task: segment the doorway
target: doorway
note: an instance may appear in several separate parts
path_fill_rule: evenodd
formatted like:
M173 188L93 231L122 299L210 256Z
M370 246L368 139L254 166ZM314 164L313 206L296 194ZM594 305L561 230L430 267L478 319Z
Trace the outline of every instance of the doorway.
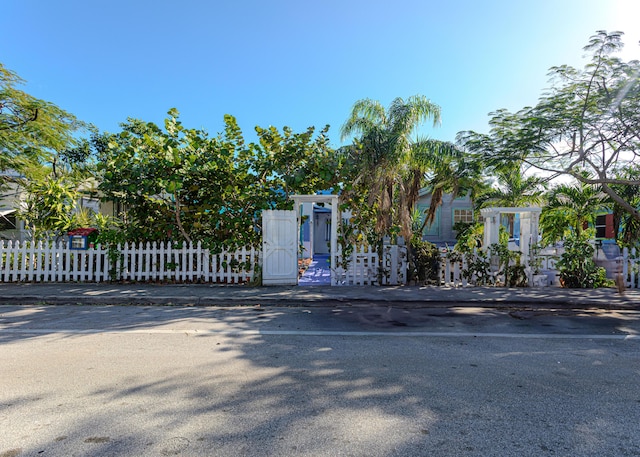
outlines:
M298 223L300 238L299 263L304 266L304 271L298 280L298 285L337 285L335 270L330 267L336 264L337 254L338 195L296 195L291 197L294 202L294 210L298 217Z

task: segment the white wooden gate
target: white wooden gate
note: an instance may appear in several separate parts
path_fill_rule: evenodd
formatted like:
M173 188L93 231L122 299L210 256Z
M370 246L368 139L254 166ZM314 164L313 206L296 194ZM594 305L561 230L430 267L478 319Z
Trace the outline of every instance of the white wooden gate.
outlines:
M297 251L298 245L298 233L296 212L291 210L264 210L262 214L263 246L263 260L262 281L263 285L297 285L298 277Z

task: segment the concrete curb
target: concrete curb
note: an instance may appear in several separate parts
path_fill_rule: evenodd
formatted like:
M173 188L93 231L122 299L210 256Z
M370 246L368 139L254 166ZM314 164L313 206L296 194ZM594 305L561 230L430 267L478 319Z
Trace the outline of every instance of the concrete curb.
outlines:
M255 287L194 284L190 285L90 283L6 283L0 285L0 304L23 305L42 305L47 304L128 305L233 306L280 306L284 307L317 306L389 306L409 308L424 308L476 306L491 308L527 308L531 309L554 308L574 309L581 308L622 309L640 310L640 290L631 290L621 297L615 289L589 289L577 290L548 288L512 289L481 287L456 288L405 286L389 287L294 287Z
M88 299L76 296L57 296L53 297L41 296L23 297L0 297L0 305L21 305L25 306L44 305L74 305L115 306L122 305L145 306L186 306L241 307L261 306L272 307L354 307L369 306L403 308L437 308L460 307L478 307L498 309L591 309L622 310L640 310L636 303L599 303L591 301L574 301L570 303L560 300L539 302L528 300L494 300L486 299L482 300L450 301L437 300L427 301L403 301L356 299L326 299L304 300L295 299L283 300L266 300L258 298L250 299L210 299L199 297L94 297Z

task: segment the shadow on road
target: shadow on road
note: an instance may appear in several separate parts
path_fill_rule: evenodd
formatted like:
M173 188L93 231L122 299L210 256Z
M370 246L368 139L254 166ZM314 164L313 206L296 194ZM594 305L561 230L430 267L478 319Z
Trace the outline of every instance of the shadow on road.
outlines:
M117 349L99 348L84 362L105 372L122 363L113 376L78 383L79 372L68 372L68 384L79 386L76 392L60 396L59 417L64 422L64 411L89 405L81 423L67 423L64 432L49 440L30 439L31 445L0 448L0 456L76 453L93 456L136 455L326 455L328 449L339 449L346 455L381 456L440 455L608 455L638 452L640 442L608 418L626 415L635 424L639 398L623 396L610 403L582 403L583 399L601 397L603 384L613 392L620 383L606 368L620 363L608 342L584 352L571 341L542 342L525 350L507 347L499 341L454 339L322 337L251 335L240 338L210 334L206 335L171 335L162 355L146 351L141 341L130 350L139 352L140 360L118 362ZM28 309L0 308L1 324L16 328L82 326L98 317L105 329L129 330L214 319L229 327L245 329L279 321L278 310L251 308L240 313L221 310L108 306ZM323 318L327 324L362 329L424 328L434 321L452 318L485 319L495 310L423 310L417 314L387 307L377 309L337 308ZM19 412L37 413L42 397L20 397L6 391L1 394L0 415L6 421ZM44 336L40 334L0 332L4 354L11 350L11 345ZM624 323L622 317L585 316L613 330ZM76 336L64 346L89 346L95 336ZM521 323L560 316L524 315L509 318ZM575 397L580 397L580 416L576 415ZM619 445L615 450L608 445L612 435ZM634 367L627 366L626 376L634 377ZM58 385L48 392L55 396ZM531 432L544 427L545 433Z

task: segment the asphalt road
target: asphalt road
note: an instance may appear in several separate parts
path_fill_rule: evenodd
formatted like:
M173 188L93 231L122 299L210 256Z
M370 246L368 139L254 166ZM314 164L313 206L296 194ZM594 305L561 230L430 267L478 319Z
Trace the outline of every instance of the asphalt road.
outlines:
M37 307L0 306L0 456L367 456L640 456L640 313L632 311L504 311L469 307L413 310L387 307L287 308L224 308L61 306Z

